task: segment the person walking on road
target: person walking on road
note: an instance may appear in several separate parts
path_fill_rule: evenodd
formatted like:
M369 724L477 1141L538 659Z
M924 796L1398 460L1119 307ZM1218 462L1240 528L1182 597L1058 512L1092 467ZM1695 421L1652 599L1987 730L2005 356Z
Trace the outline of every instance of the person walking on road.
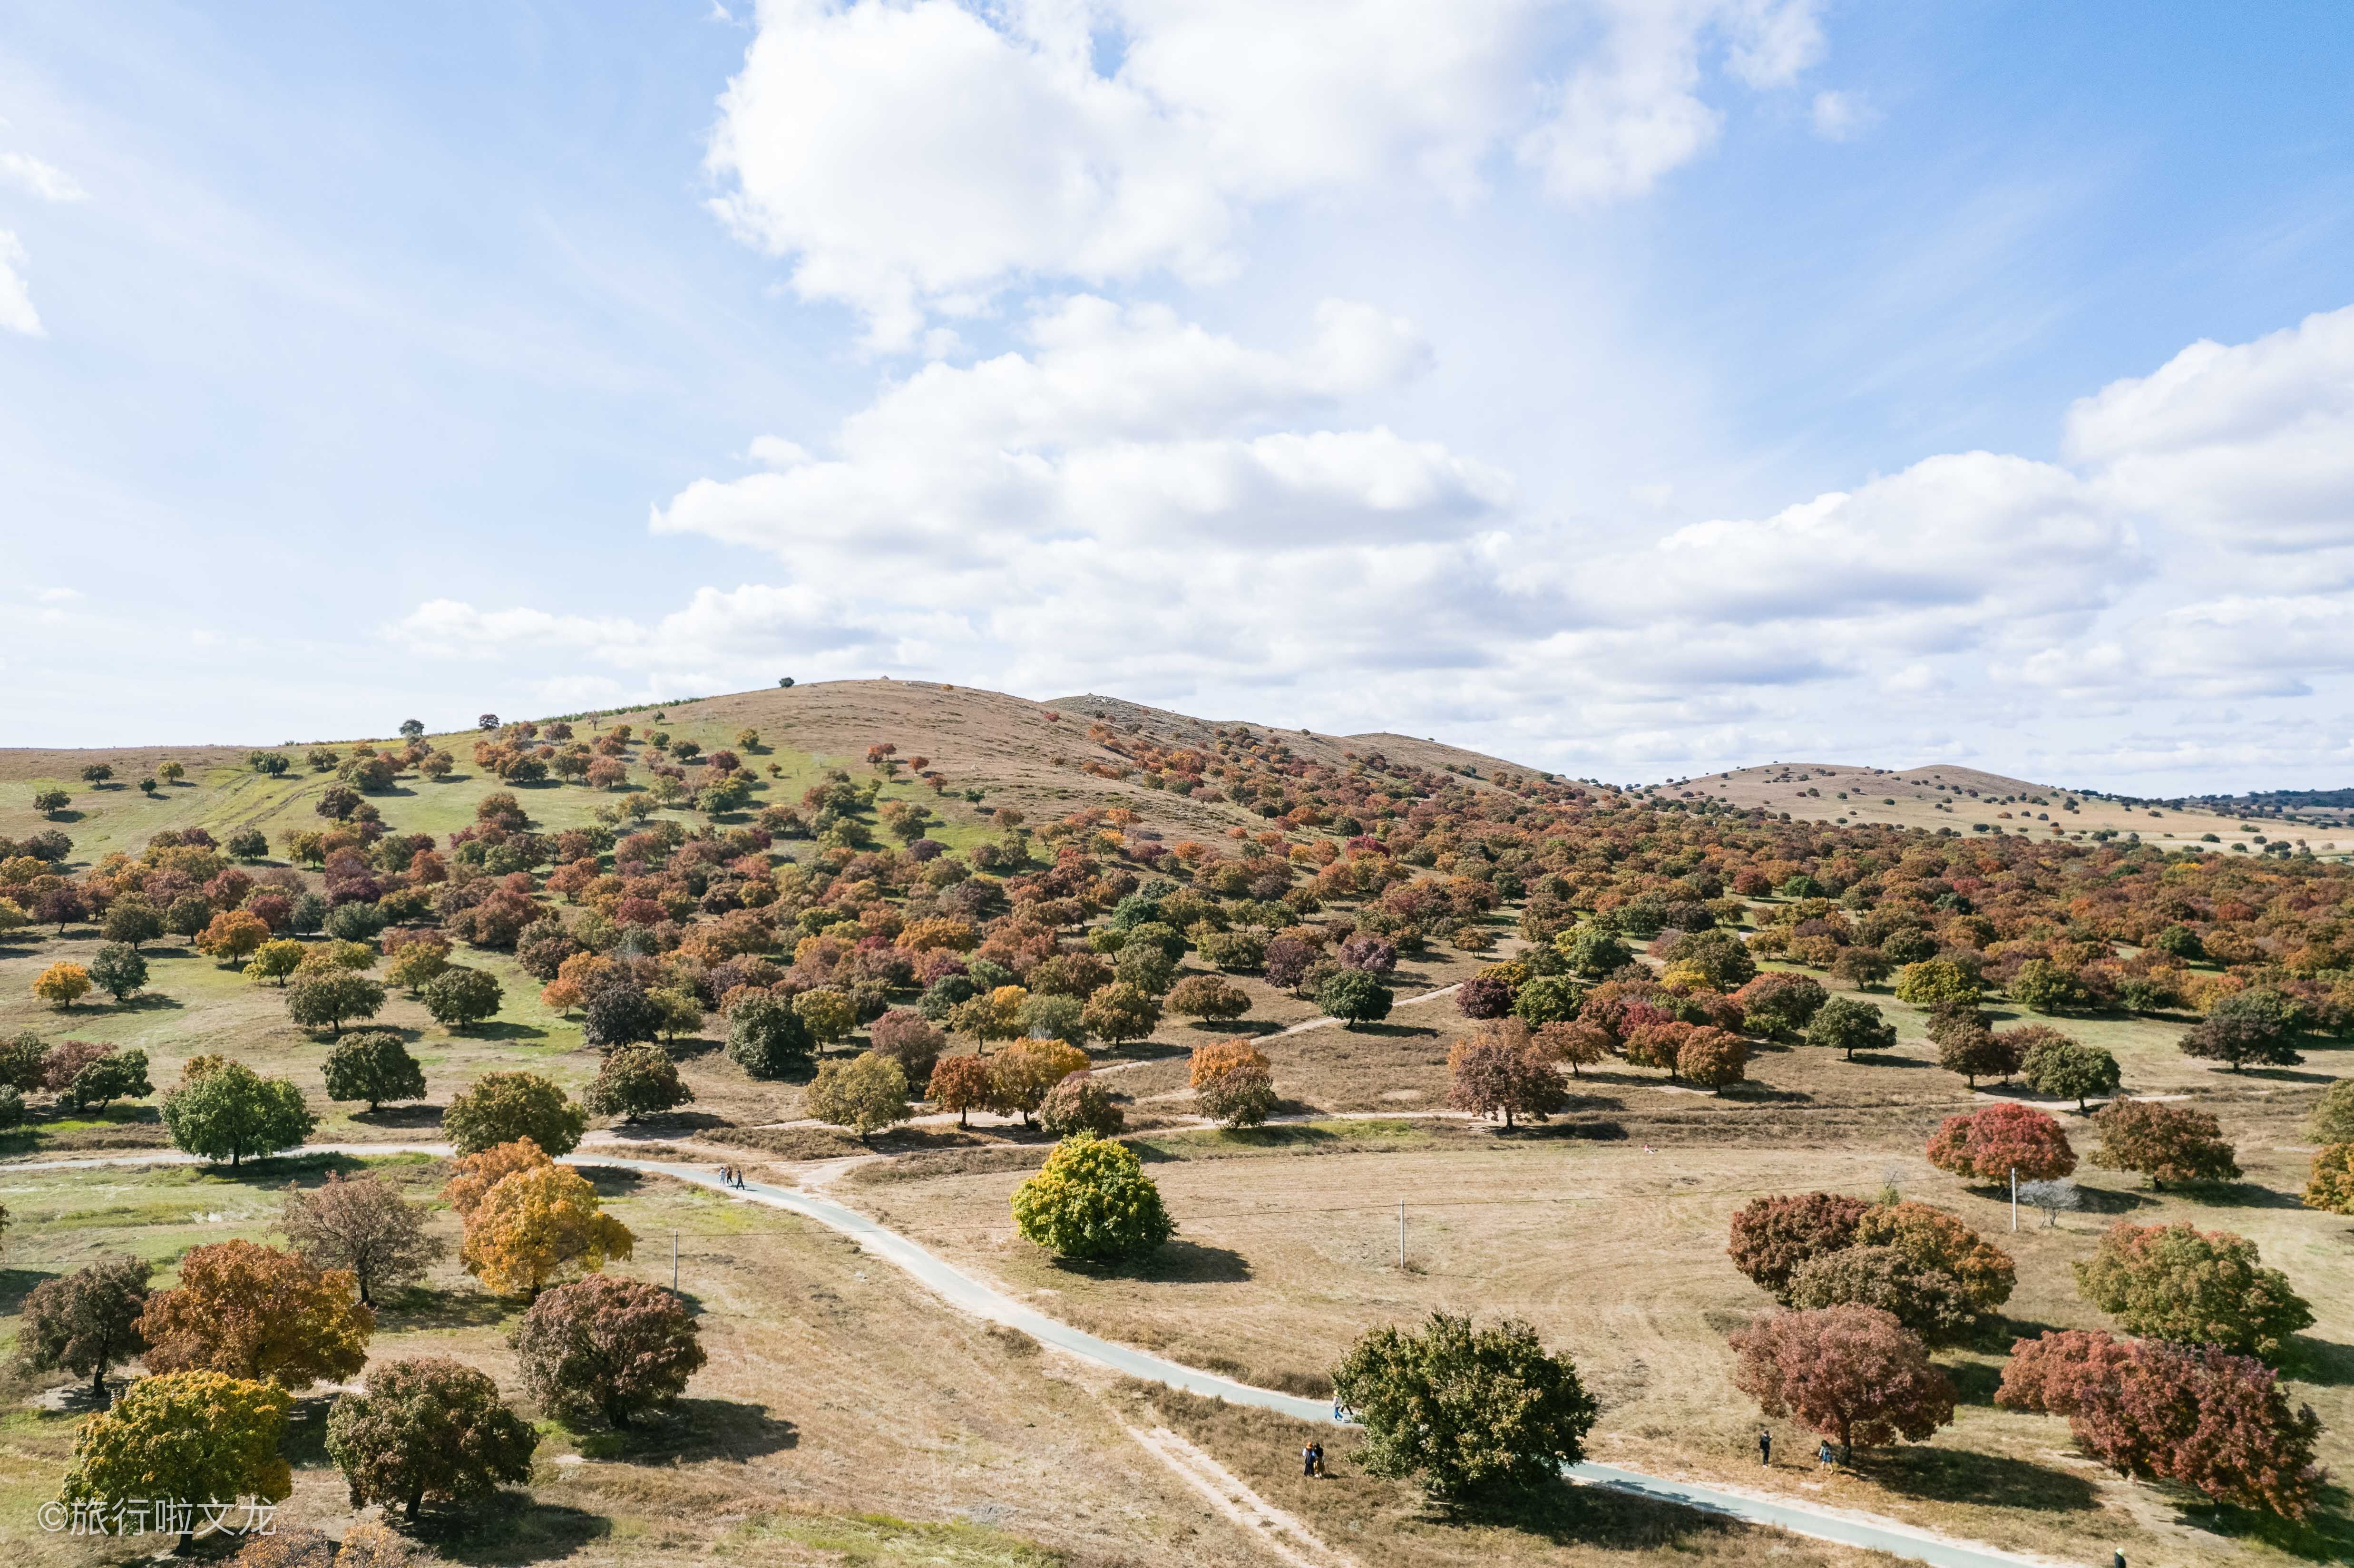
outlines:
M1761 1465L1770 1467L1771 1437L1770 1429L1761 1429L1756 1439L1761 1459Z

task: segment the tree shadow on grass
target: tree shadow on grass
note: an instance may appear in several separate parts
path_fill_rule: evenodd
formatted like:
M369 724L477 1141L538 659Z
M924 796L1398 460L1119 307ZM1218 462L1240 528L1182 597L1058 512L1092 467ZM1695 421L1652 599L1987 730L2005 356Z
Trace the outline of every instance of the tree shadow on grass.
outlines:
M386 1292L377 1305L380 1328L418 1331L495 1327L522 1313L525 1305L519 1300L511 1301L478 1288L461 1287L448 1288L412 1287L395 1292Z
M2354 1384L2354 1347L2302 1335L2295 1335L2288 1340L2289 1351L2281 1369L2287 1376L2317 1385L2336 1387ZM0 1303L0 1311L7 1308Z
M194 1168L198 1179L276 1189L291 1184L305 1188L323 1185L330 1174L349 1179L367 1170L363 1159L340 1152L315 1152L247 1159L234 1168L224 1162Z
M484 1040L505 1041L539 1041L547 1038L547 1032L536 1026L514 1022L487 1022L472 1025L461 1032L453 1032L454 1037Z
M1575 1486L1565 1481L1521 1493L1502 1493L1468 1499L1451 1508L1427 1504L1423 1520L1435 1525L1479 1525L1519 1531L1543 1538L1559 1548L1630 1552L1691 1552L1707 1542L1727 1545L1759 1528L1705 1510L1680 1506L1604 1484Z
M383 1107L372 1111L366 1110L353 1113L348 1119L365 1127L396 1129L438 1129L442 1123L443 1107L422 1103Z
M667 1413L640 1418L633 1426L615 1434L618 1456L632 1462L651 1463L723 1457L741 1461L797 1448L800 1436L795 1423L771 1415L766 1408L751 1403L708 1398L683 1398Z
M2080 1212L2094 1214L2119 1214L2155 1205L2154 1198L2136 1191L2079 1186Z
M470 1564L508 1564L558 1560L575 1555L590 1543L610 1536L611 1520L579 1508L546 1502L522 1492L504 1491L495 1499L468 1508L429 1511L413 1533L450 1560Z
M1935 1063L1921 1058L1875 1052L1861 1052L1850 1059L1843 1061L1842 1065L1859 1066L1919 1069L1933 1068Z
M1914 1498L2057 1512L2096 1509L2098 1491L2093 1481L2069 1472L2013 1457L1928 1445L1877 1450L1859 1457L1853 1467L1890 1489Z
M2200 1201L2217 1207L2303 1210L2305 1206L2297 1196L2250 1181L2237 1181L2202 1186L2194 1190Z
M2301 1523L2260 1511L2201 1500L2186 1502L2180 1508L2174 1522L2232 1540L2262 1542L2286 1554L2313 1562L2354 1563L2354 1518L2348 1517L2349 1496L2342 1488L2324 1488L2319 1507L2309 1520Z
M1108 1273L1137 1281L1187 1283L1242 1283L1253 1277L1248 1261L1232 1249L1205 1245L1174 1237L1151 1255L1140 1260L1100 1269L1093 1266L1077 1266L1076 1271L1091 1274Z
M106 1007L102 1010L111 1013L134 1013L162 1011L181 1011L186 1005L178 1000L154 991L145 991L126 1000Z

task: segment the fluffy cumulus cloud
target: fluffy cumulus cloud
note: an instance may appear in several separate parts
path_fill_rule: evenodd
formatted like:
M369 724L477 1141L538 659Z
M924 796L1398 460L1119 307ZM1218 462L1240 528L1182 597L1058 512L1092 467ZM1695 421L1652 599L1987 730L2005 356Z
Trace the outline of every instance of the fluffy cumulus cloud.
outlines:
M27 274L28 256L15 232L0 228L0 330L29 336L44 336L44 327L31 295ZM38 158L18 151L0 150L0 185L48 202L66 203L83 201L88 195L69 175Z
M25 270L27 260L25 249L13 232L0 228L0 329L37 337L44 332L38 314L32 300Z
M1159 271L1194 282L1228 276L1243 264L1243 228L1254 206L1304 197L1347 198L1411 187L1464 198L1481 185L1483 160L1511 143L1560 196L1580 200L1635 195L1709 145L1718 116L1702 97L1709 64L1753 89L1789 85L1820 48L1811 0L1592 0L1564 7L1529 0L1326 0L1274 7L1232 0L1026 0L988 8L945 0L766 0L742 70L726 90L708 162L724 186L716 208L742 237L793 261L795 285L806 298L843 302L865 314L873 342L896 348L917 341L928 316L979 312L1005 286L1028 278L1072 279L1096 287Z

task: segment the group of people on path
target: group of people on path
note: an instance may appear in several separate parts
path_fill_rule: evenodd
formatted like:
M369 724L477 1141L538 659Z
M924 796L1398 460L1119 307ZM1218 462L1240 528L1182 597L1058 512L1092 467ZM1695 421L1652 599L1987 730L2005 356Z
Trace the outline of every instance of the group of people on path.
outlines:
M1320 1441L1312 1440L1302 1449L1303 1476L1311 1478L1326 1478L1328 1474L1324 1465L1324 1453Z
M1770 1429L1761 1428L1757 1437L1757 1444L1762 1466L1771 1467L1772 1433ZM1834 1467L1838 1462L1833 1446L1826 1437L1819 1443L1817 1454L1819 1467Z
M743 1189L746 1185L741 1169L731 1166L722 1168L721 1178L723 1186Z

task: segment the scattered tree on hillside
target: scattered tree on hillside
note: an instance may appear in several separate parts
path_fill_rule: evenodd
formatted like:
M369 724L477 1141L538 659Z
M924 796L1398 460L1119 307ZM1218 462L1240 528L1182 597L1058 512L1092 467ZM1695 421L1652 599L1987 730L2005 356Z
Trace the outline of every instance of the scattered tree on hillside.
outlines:
M809 1028L790 1003L771 994L761 994L740 1001L729 1012L726 1050L728 1055L752 1077L770 1080L783 1077L812 1060L817 1044Z
M1730 1336L1736 1357L1734 1384L1757 1400L1766 1416L1793 1418L1849 1451L1898 1440L1925 1441L1955 1417L1955 1393L1946 1374L1929 1362L1924 1342L1884 1310L1845 1304L1816 1310L1770 1313Z
M1725 1085L1744 1080L1748 1047L1740 1037L1723 1029L1701 1025L1685 1034L1676 1048L1674 1075L1721 1095Z
M1328 978L1319 991L1318 1001L1326 1015L1342 1020L1344 1028L1352 1031L1361 1024L1386 1018L1394 1002L1394 993L1373 975L1364 971L1344 969Z
M875 1132L907 1119L910 1114L908 1083L904 1070L896 1061L870 1051L849 1061L822 1064L801 1099L804 1113L822 1122L849 1128L864 1143ZM1070 1049L1055 1042L1024 1042L1024 1044ZM999 1069L1018 1052L1008 1052L998 1059Z
M1082 1132L1061 1140L1039 1171L1017 1190L1012 1202L1018 1231L1024 1238L1055 1255L1090 1261L1108 1261L1135 1256L1158 1249L1177 1228L1164 1208L1156 1184L1143 1173L1138 1156L1123 1144Z
M1861 1200L1826 1192L1755 1199L1736 1212L1732 1224L1728 1252L1735 1267L1778 1299L1785 1299L1789 1279L1798 1267L1811 1258L1854 1245L1857 1224L1870 1205Z
M1055 1084L1043 1101L1038 1113L1038 1125L1058 1139L1083 1131L1105 1138L1114 1137L1124 1128L1124 1114L1108 1091L1090 1070L1071 1074Z
M2007 1182L2014 1174L2022 1181L2054 1179L2071 1174L2077 1160L2059 1123L2033 1107L2006 1101L1946 1118L1930 1139L1926 1153L1931 1164L1971 1181L1986 1183Z
M588 1113L633 1121L643 1116L657 1115L693 1101L695 1093L681 1080L675 1065L663 1049L648 1043L623 1046L605 1054L596 1075L582 1097Z
M991 1067L995 1082L995 1105L1001 1112L1019 1112L1027 1126L1055 1084L1071 1074L1087 1070L1088 1061L1086 1054L1058 1040L1026 1039L1016 1042L994 1059Z
M1417 1481L1431 1497L1448 1500L1556 1485L1563 1467L1583 1460L1585 1440L1598 1414L1598 1404L1584 1388L1573 1361L1546 1352L1531 1326L1510 1319L1480 1330L1468 1318L1435 1312L1417 1333L1385 1326L1362 1334L1332 1372L1336 1399L1354 1412L1367 1434L1361 1462L1371 1474Z
M59 1010L69 1010L93 988L90 977L83 966L62 960L49 964L34 981L32 991L36 996Z
M970 1111L995 1109L995 1081L987 1059L978 1055L943 1056L937 1061L926 1091L927 1098L940 1109L957 1111L960 1128L969 1128Z
M350 1272L321 1269L296 1255L242 1240L193 1247L179 1262L178 1285L150 1296L138 1326L149 1347L143 1360L152 1372L210 1371L245 1379L268 1380L297 1393L320 1381L345 1381L361 1370L375 1325L373 1311L355 1298Z
M284 1388L210 1372L186 1372L136 1380L110 1411L88 1418L76 1436L73 1458L59 1493L67 1505L116 1506L159 1498L189 1500L249 1498L269 1504L284 1499L292 1489L291 1466L280 1454L292 1402ZM184 1553L193 1542L192 1529L179 1538Z
M2255 1243L2226 1232L2202 1232L2185 1222L2166 1225L2116 1224L2105 1234L2093 1257L2073 1265L2081 1295L2135 1333L2189 1346L2213 1345L2276 1363L2285 1352L2288 1336L2314 1323L2313 1312L2279 1270L2262 1266Z
M385 987L365 974L334 969L299 972L285 991L289 1018L299 1026L311 1030L325 1025L338 1038L344 1022L371 1019L382 1009L386 999Z
M1898 976L1894 992L1900 1001L1926 1009L1946 1002L1974 1002L1979 994L1979 985L1961 966L1947 959L1930 959L1905 965Z
M243 1064L211 1058L200 1073L197 1060L184 1065L181 1084L163 1097L162 1116L175 1148L216 1162L226 1158L235 1170L247 1156L264 1155L302 1144L315 1124L298 1087L286 1078L263 1078Z
M1833 997L1824 1002L1809 1023L1806 1038L1808 1045L1841 1051L1846 1060L1852 1061L1858 1050L1882 1052L1893 1050L1896 1043L1896 1029L1884 1021L1878 1005L1846 997Z
M1094 992L1084 1004L1082 1017L1086 1026L1095 1036L1112 1045L1149 1037L1161 1022L1161 1005L1153 996L1126 980L1116 980Z
M2297 1033L2296 1011L2277 991L2258 988L2222 998L2180 1039L2179 1047L2186 1055L2225 1062L2235 1074L2251 1063L2267 1065L2295 1065L2304 1059L2295 1047Z
M376 1291L416 1280L445 1250L441 1242L425 1229L426 1209L405 1201L389 1181L370 1173L348 1180L332 1171L324 1184L308 1191L290 1184L281 1204L279 1225L302 1256L317 1268L346 1271L355 1282L362 1303L373 1306Z
M369 1112L376 1112L384 1102L421 1099L427 1091L423 1072L398 1035L385 1031L368 1031L340 1040L323 1063L323 1076L329 1099L338 1101L365 1101Z
M2114 1095L2120 1086L2121 1074L2115 1057L2105 1049L2082 1044L2047 1026L2032 1025L2008 1033L2003 1036L2020 1051L2020 1076L2039 1093L2076 1100L2080 1114L2085 1113L2087 1097L2095 1095Z
M1189 1062L1189 1082L1197 1113L1229 1128L1262 1125L1277 1106L1270 1062L1253 1042L1243 1038L1195 1048Z
M603 1213L592 1185L573 1170L551 1164L537 1164L505 1175L489 1187L466 1214L461 1255L466 1267L494 1293L535 1297L553 1278L576 1266L590 1273L601 1268L608 1259L631 1256L635 1237L619 1220Z
M113 996L119 1006L148 983L149 974L145 959L131 946L119 942L110 942L101 948L88 967L90 976L96 985Z
M1552 1059L1537 1046L1524 1024L1511 1031L1491 1029L1455 1043L1448 1055L1449 1083L1447 1103L1452 1108L1484 1118L1500 1117L1507 1129L1513 1128L1516 1114L1541 1122L1561 1105L1564 1090Z
M587 1112L569 1103L561 1088L545 1078L527 1072L488 1073L451 1100L443 1117L442 1128L460 1155L472 1154L521 1139L527 1139L550 1156L562 1156L577 1147L586 1128Z
M413 1523L423 1502L467 1502L493 1496L500 1485L528 1482L538 1433L502 1402L496 1383L482 1372L445 1358L427 1358L378 1364L368 1373L365 1393L341 1394L329 1414L325 1443L329 1457L345 1472L351 1506L398 1506Z
M424 1006L435 1021L452 1032L466 1029L497 1014L503 1001L503 990L497 979L485 970L461 966L447 967L424 986L420 996Z
M146 1346L138 1326L147 1300L152 1266L146 1260L125 1256L95 1261L69 1275L51 1277L34 1287L23 1300L17 1331L17 1361L28 1372L62 1371L90 1378L92 1395L103 1404L106 1398L105 1376L111 1366L139 1355Z
M514 1341L525 1388L548 1410L576 1425L600 1417L618 1429L674 1403L706 1361L695 1323L677 1295L654 1286L597 1274L541 1295L517 1327Z
M2148 1177L2154 1189L2162 1189L2167 1182L2195 1183L2236 1180L2241 1174L2232 1146L2222 1141L2220 1125L2213 1116L2156 1101L2117 1099L2093 1115L2103 1139L2090 1160L2101 1168L2135 1171Z

